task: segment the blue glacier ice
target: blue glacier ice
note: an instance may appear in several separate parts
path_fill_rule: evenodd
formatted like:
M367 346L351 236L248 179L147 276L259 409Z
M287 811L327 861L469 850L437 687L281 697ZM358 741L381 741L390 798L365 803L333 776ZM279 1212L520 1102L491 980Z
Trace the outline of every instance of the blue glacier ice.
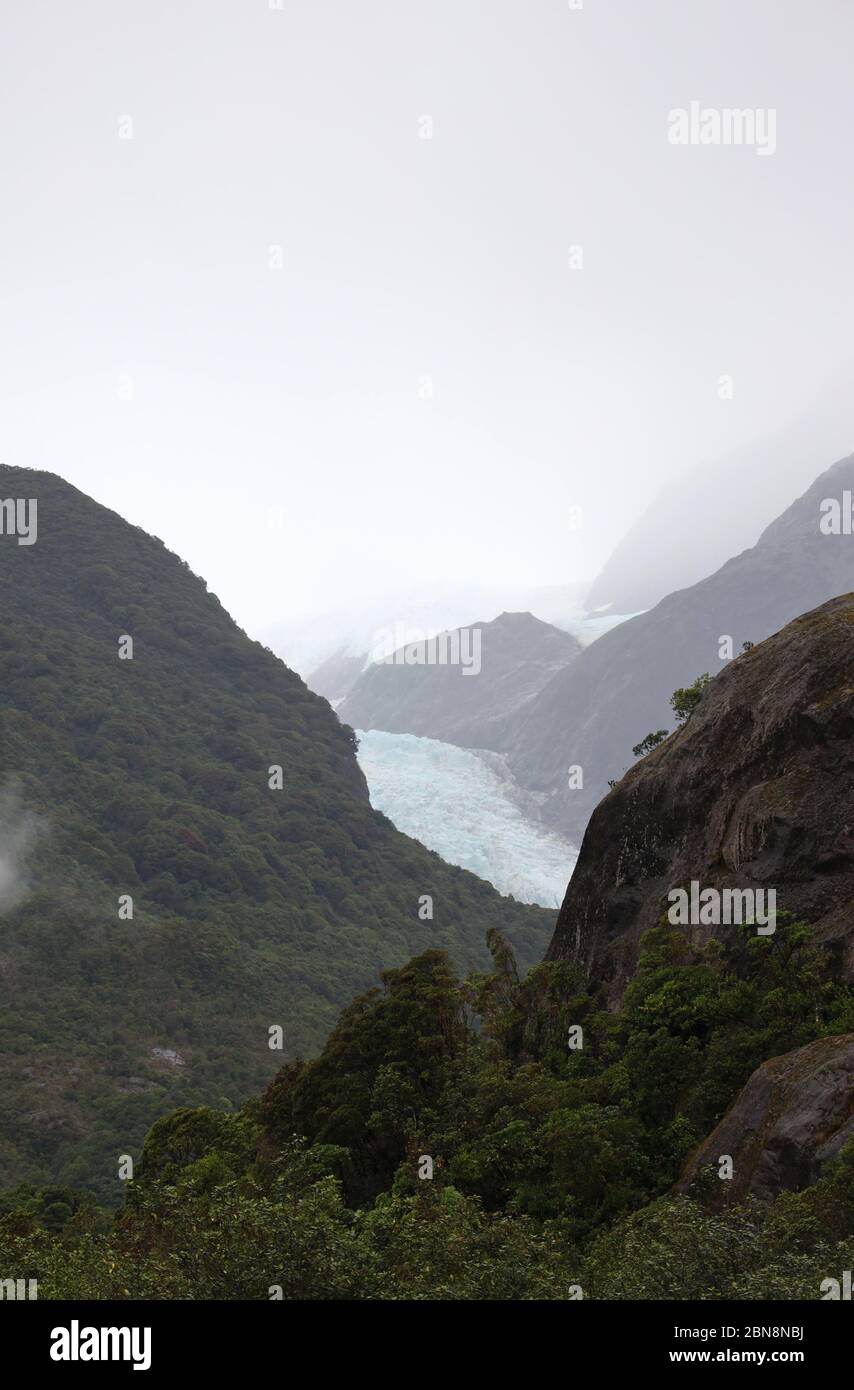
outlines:
M358 758L368 784L372 806L385 814L399 829L441 855L447 862L468 869L519 901L551 907L560 906L578 854L577 847L524 814L521 797L497 755L472 751L416 735L356 730L360 743Z

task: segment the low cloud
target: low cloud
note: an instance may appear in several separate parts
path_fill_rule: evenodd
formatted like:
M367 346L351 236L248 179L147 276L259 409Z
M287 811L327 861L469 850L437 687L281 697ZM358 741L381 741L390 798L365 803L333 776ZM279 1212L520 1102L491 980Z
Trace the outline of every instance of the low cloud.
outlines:
M28 866L31 854L42 828L42 822L35 815L24 808L19 790L13 786L8 786L0 790L0 914L7 912L21 902L27 895L30 889Z

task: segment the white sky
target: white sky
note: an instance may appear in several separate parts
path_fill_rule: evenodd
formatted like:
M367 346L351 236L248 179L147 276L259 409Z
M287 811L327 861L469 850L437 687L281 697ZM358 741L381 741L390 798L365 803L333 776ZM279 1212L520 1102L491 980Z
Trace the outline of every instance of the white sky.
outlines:
M813 396L849 349L854 264L852 174L854 3L835 0L585 0L580 12L563 0L286 0L278 11L263 0L32 0L5 8L0 63L0 460L55 471L177 549L252 633L290 613L404 582L560 584L593 574L663 480L781 424ZM667 142L667 112L696 100L707 105L776 108L777 153L763 158L750 148L674 147ZM583 245L584 270L568 269L569 245ZM734 377L734 400L717 398L721 373ZM283 269L268 268L269 247L282 246ZM419 117L432 116L433 139L419 139ZM420 376L433 378L433 400L419 398ZM120 117L133 117L133 139L119 139ZM584 526L569 528L572 507L583 507Z

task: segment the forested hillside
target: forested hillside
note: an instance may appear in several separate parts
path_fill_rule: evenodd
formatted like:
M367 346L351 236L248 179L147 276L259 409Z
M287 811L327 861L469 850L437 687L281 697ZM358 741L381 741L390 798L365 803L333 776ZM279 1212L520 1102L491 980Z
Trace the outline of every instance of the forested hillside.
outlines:
M285 1068L263 1097L238 1114L186 1108L158 1122L149 1134L123 1209L112 1219L81 1193L22 1189L0 1201L0 1254L4 1269L39 1280L39 1298L510 1300L550 1299L819 1299L823 1280L850 1268L854 1249L854 1149L842 1130L804 1176L795 1162L765 1200L727 1200L715 1157L686 1194L671 1190L687 1158L763 1059L820 1037L854 1057L851 993L834 982L829 960L795 922L772 938L754 938L744 969L736 974L715 947L691 953L677 928L649 933L634 981L616 1013L603 1012L567 963L545 963L520 983L505 942L493 935L494 968L489 975L459 981L442 952L429 952L385 976L382 987L348 1006L318 1060ZM737 1170L750 1150L753 1131L729 1127ZM583 1046L567 1048L568 1027L582 1028Z
M118 1155L135 1151L156 1116L180 1104L237 1105L286 1058L320 1048L342 1004L392 966L427 948L444 948L463 968L485 960L484 933L495 925L510 934L527 965L542 956L554 915L517 904L403 836L369 805L350 730L274 654L248 638L183 562L154 539L49 473L0 469L1 495L37 499L37 540L22 546L13 534L0 537L0 844L0 1166L5 1186L24 1178L91 1184L104 1199L119 1199ZM282 1028L282 1051L271 1050L269 1028Z

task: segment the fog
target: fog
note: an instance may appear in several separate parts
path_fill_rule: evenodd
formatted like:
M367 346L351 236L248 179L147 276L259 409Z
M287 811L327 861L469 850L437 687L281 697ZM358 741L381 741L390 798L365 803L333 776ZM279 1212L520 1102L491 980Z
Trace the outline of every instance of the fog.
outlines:
M28 866L31 853L43 825L36 816L24 809L17 789L10 784L0 790L0 914L7 912L25 898L29 890Z
M380 591L491 588L520 592L590 580L663 485L795 423L846 364L852 289L851 80L854 9L835 0L647 0L492 0L281 2L79 0L39 0L8 13L0 62L2 185L1 460L57 472L178 550L251 633L311 622ZM672 113L693 105L774 112L774 144L674 144ZM743 486L761 492L764 475L745 469Z

